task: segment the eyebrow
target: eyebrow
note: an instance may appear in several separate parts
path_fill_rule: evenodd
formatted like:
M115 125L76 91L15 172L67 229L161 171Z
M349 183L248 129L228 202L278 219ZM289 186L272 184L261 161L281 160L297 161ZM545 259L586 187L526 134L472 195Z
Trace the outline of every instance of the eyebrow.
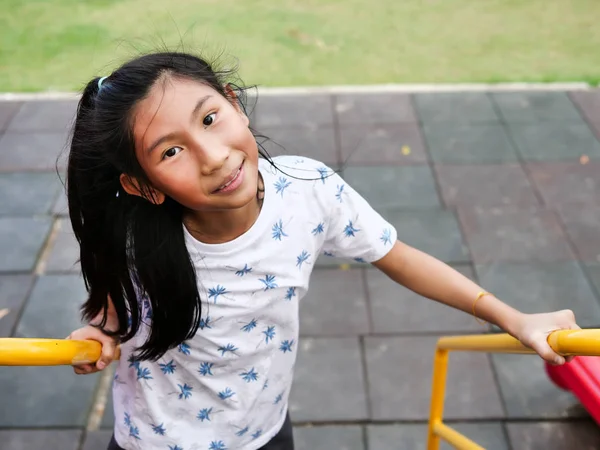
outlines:
M207 95L201 98L200 98L193 110L190 118L190 122L193 122L196 118L198 114L208 99L209 100L213 95ZM151 146L148 147L147 153L149 154L157 147L162 143L171 139L175 137L177 133L170 133L163 136L154 141Z

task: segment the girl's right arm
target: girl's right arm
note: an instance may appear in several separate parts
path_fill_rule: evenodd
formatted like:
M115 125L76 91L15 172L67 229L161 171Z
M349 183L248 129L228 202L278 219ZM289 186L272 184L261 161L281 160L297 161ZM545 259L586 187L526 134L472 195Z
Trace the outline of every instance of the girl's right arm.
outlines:
M95 364L86 364L73 366L76 374L89 374L102 370L110 364L114 358L117 345L117 339L102 332L96 325L100 323L103 317L103 311L87 325L72 332L66 339L79 340L94 340L100 342L102 346L101 356ZM104 328L111 331L115 331L119 328L117 315L110 296L109 295L108 300L107 320Z

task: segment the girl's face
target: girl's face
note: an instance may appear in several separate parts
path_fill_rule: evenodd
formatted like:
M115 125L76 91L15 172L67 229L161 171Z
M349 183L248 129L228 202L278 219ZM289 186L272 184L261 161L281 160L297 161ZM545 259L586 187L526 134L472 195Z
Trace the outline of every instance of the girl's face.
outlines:
M256 198L258 182L258 151L255 139L248 127L249 121L238 105L234 105L215 90L202 83L172 78L155 84L147 98L140 102L135 109L133 128L136 154L138 161L151 183L159 203L166 195L193 211L211 211L236 209L246 205Z

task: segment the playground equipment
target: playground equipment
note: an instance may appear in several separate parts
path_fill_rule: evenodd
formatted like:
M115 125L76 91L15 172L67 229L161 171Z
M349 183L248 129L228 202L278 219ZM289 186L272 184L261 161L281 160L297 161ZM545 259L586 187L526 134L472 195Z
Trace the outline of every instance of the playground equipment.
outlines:
M442 419L445 395L447 366L450 351L467 351L530 354L535 353L507 334L475 335L447 337L440 338L435 351L430 415L427 446L428 450L438 450L441 439L460 450L484 450L482 447L443 423ZM551 380L559 387L570 390L576 395L594 419L600 424L600 358L596 358L600 353L600 328L586 330L562 330L551 333L548 338L549 345L558 353L564 356L576 356L571 362L562 366L554 366L546 365L546 370ZM101 346L98 342L48 339L2 338L0 342L0 366L78 365L97 361L101 353ZM121 355L117 349L117 358Z

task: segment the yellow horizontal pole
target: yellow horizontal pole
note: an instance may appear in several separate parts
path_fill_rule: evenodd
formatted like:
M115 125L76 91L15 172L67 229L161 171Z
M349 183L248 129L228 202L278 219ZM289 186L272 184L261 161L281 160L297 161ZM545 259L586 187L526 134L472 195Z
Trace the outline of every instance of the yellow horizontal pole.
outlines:
M534 351L523 345L518 340L507 334L487 334L483 335L476 335L445 337L438 339L438 348L450 351L477 351L499 353L512 353L533 354ZM600 329L588 329L584 330L560 330L551 333L548 338L548 342L554 351L562 355L595 356L600 356Z
M435 434L456 448L460 450L486 450L455 430L440 422L433 425L433 430Z
M57 339L4 338L0 338L0 366L41 366L64 365L77 365L96 362L99 358L101 354L101 345L99 342L90 340L84 341ZM115 360L120 356L118 349Z

